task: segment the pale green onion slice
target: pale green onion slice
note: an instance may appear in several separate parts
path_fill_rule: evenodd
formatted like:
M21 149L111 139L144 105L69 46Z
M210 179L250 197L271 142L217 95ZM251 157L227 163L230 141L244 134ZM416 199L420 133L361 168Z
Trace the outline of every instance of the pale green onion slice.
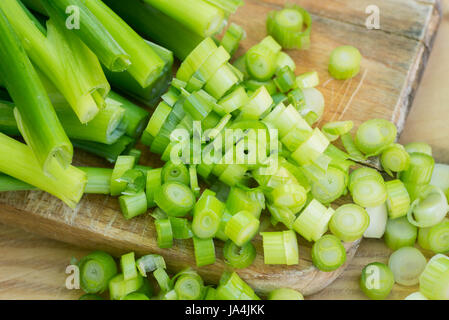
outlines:
M389 248L393 250L397 250L403 247L407 247L414 246L417 238L418 231L417 227L409 223L406 217L403 217L395 219L389 219L387 223L384 238L385 243Z
M374 177L365 177L359 179L352 184L352 188L351 192L353 200L355 203L363 207L375 207L380 205L384 203L387 199L387 193L385 183L381 181Z
M223 46L231 56L233 56L239 47L240 41L246 37L246 33L242 27L232 22L221 40L221 46Z
M358 181L367 178L375 180L379 182L384 182L384 180L381 174L376 170L372 168L366 167L361 167L351 172L351 173L349 177L348 187L351 192L352 192L354 184Z
M324 112L325 104L324 96L318 89L314 88L303 88L302 91L304 98L305 103L298 110L308 123L311 125L317 122L322 116Z
M389 267L393 273L394 277L396 283L406 286L412 286L418 284L420 275L424 270L426 266L427 261L423 254L417 249L413 247L402 247L396 251L390 256L389 263Z
M216 198L215 196L209 195L203 193L199 200L195 204L193 211L192 230L196 237L203 239L211 238L215 235L219 228L221 218L225 208L225 204Z
M232 216L225 226L225 233L233 242L239 246L243 246L243 245L251 240L256 234L258 230L260 222L250 212L242 211Z
M220 280L216 293L216 299L219 300L261 300L254 292L252 288L239 277L237 273L224 272Z
M362 57L358 49L352 46L340 46L333 50L331 54L328 70L332 77L336 79L348 79L354 77L358 74L360 70L360 66Z
M124 278L124 280L128 280L137 277L137 270L136 265L135 256L134 252L131 252L121 256L120 260L120 264L121 268Z
M295 221L293 227L299 234L309 241L316 241L322 237L324 233L328 230L328 224L335 211L331 208L327 208L314 198L298 217Z
M344 193L346 189L347 178L347 174L341 170L335 167L329 166L327 170L324 178L313 182L311 190L313 197L322 203L327 204L332 202L341 197Z
M405 183L411 184L420 185L428 184L431 180L432 175L434 168L434 160L432 156L426 154L420 153L411 153L410 156L410 164L408 169L400 173L400 179Z
M289 231L275 232L265 232L261 233L263 238L264 260L265 264L278 264L295 265L299 263L298 245L296 235L294 231L288 230Z
M406 216L409 209L411 200L407 190L404 184L399 180L393 180L385 183L387 191L387 206L390 219L395 219L401 217Z
M387 207L385 203L375 207L365 208L370 218L370 223L364 234L364 238L375 238L380 239L384 235L388 218Z
M382 300L388 297L393 287L394 283L394 276L392 272L388 266L382 263L376 262L367 265L362 271L360 282L360 287L364 294L369 298L375 300Z
M170 216L180 217L184 216L194 208L195 198L193 193L189 187L185 185L178 182L170 182L164 184L155 192L154 196L154 200L157 205Z
M398 144L393 144L385 149L382 153L380 158L383 169L391 176L393 176L392 172L398 172L403 171L408 169L410 162L410 156L402 145Z
M207 58L211 54L218 48L214 41L210 38L205 38L187 57L183 62L179 68L176 74L176 78L181 80L187 82L198 69Z
M239 269L243 269L249 267L254 261L256 257L256 250L253 244L250 241L241 247L238 246L230 240L227 240L223 248L223 256L225 260L226 264L230 265L231 267Z
M296 84L298 88L303 89L309 88L313 88L319 85L320 82L318 73L315 71L311 71L313 72L307 72L300 75L296 77Z
M276 71L277 71L287 66L293 71L297 70L296 69L296 65L293 59L286 53L282 51L278 54L276 61Z
M127 187L127 182L119 180L126 172L134 167L135 161L135 157L131 156L119 156L115 164L111 177L111 195L116 196L120 195Z
M304 299L303 295L299 292L293 289L287 288L279 288L270 292L268 296L268 300L304 300Z
M265 86L262 86L254 92L249 98L247 103L243 107L238 119L241 120L255 120L259 119L262 114L272 105L273 101Z
M322 128L323 133L327 134L331 136L336 136L338 137L351 131L354 125L353 121L337 121L333 122L329 122L325 124Z
M293 183L291 184L284 184L280 185L273 189L269 195L269 198L275 206L281 207L294 208L302 207L305 203L307 198L307 193L303 186Z
M333 271L339 268L345 263L346 259L346 253L345 249L343 245L339 239L333 235L325 235L315 242L312 248L312 259L313 263L319 270L327 272Z
M205 239L201 239L193 236L194 252L196 264L199 267L215 263L216 258L215 253L215 249L214 242L212 238Z
M433 257L430 260L427 264L419 279L420 292L424 295L430 299L437 300L449 300L449 257L441 254L438 254Z
M420 228L418 238L418 242L420 246L424 249L430 250L436 253L449 253L449 219L445 218L443 221L432 227L428 228Z
M404 300L429 300L428 298L424 296L421 292L415 292L411 294L404 298Z
M109 292L111 300L119 300L123 298L129 294L138 290L142 286L143 282L143 277L139 274L134 278L125 281L123 274L118 274L109 281Z
M430 184L440 188L446 195L448 195L449 189L449 165L443 164L435 164L433 172L431 179Z
M155 254L150 254L140 257L136 262L136 266L140 274L144 277L145 277L148 272L152 272L159 268L165 269L166 268L166 264L164 259L162 256Z
M407 215L409 222L418 227L423 228L431 227L437 224L443 220L449 210L449 206L445 194L437 187L429 185L422 190L420 197L413 202L409 210Z
M343 241L347 242L351 242L361 238L364 233L368 227L370 223L369 216L365 209L357 205L353 204L345 204L347 205L340 206L335 212L330 221L329 226L330 231L336 236Z
M363 152L366 156L374 156L379 154L387 147L394 142L396 138L397 132L396 126L389 121L382 119L371 119L361 124L358 129L356 135L355 140L355 144L359 150Z
M405 144L405 149L409 154L414 153L423 153L432 156L432 148L429 144L420 142L413 142L406 145Z
M245 55L246 57L246 66L248 71L252 78L261 81L269 80L274 74L276 70L276 58L278 54L281 50L281 46L270 36L265 38L258 44L249 49Z

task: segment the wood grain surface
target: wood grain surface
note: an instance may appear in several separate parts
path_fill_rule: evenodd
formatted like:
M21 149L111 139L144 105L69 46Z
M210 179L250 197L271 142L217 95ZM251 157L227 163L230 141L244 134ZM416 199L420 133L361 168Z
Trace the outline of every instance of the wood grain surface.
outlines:
M401 131L429 54L439 19L440 1L375 1L381 11L381 30L367 30L363 24L366 18L365 9L371 1L350 0L344 1L296 1L312 12L314 21L312 47L309 51L292 51L291 53L298 65L298 73L315 70L319 72L327 105L325 120L352 119L358 123L371 117L382 117L394 121ZM67 209L52 197L39 192L23 192L0 195L0 221L51 237L86 247L105 248L117 254L130 249L145 254L151 247L156 251L151 219L144 217L128 222L122 219L115 199L101 196L87 196L75 211ZM14 228L0 225L0 292L0 298L76 298L80 293L67 290L64 286L65 277L64 270L72 254L79 257L87 251L25 233ZM356 279L364 265L374 260L385 261L389 254L382 242L364 240L357 256L343 276L327 289L310 298L360 298ZM326 70L329 53L335 47L342 44L351 44L358 47L364 57L362 72L354 79L346 81L331 80ZM243 51L264 36L264 20L267 12L280 6L284 1L262 1L246 0L246 4L233 19L245 27L250 37L244 42ZM252 278L253 284L269 289L271 284L261 280L281 269L285 276L292 270L258 264L257 270L243 271L242 276ZM176 270L191 259L191 243L178 243L176 249L164 250L164 254ZM338 274L318 280L322 274L310 270L307 279L310 283L300 282L306 293L312 293L329 284ZM285 281L298 281L298 276L310 267L308 259L308 245L302 244L300 270L290 274ZM218 263L206 270L207 280L215 280L223 266L220 258ZM83 164L98 165L103 163L80 152L78 158ZM392 298L403 298L408 289L395 288ZM146 153L144 158L154 165L158 163ZM222 253L217 250L219 259Z

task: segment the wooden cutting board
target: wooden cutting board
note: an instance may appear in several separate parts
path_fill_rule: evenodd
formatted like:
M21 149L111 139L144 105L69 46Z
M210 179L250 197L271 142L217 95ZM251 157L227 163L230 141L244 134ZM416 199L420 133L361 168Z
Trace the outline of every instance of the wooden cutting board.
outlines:
M329 0L313 1L294 1L306 8L313 15L312 47L307 51L290 51L298 66L297 73L317 70L321 79L320 89L325 96L327 105L324 121L343 119L352 119L358 124L365 120L377 117L393 120L401 131L430 52L441 14L439 1L384 0L380 1L352 0ZM29 231L84 247L109 250L117 255L132 250L139 254L160 253L164 255L171 270L176 271L187 266L194 266L191 241L178 241L172 249L162 250L157 247L152 218L145 216L129 221L122 219L116 198L96 195L86 195L75 211L65 207L60 201L45 193L35 192L0 193L0 221ZM329 273L318 272L310 263L310 243L300 242L301 264L292 267L263 265L260 236L254 240L259 254L254 264L250 268L237 272L259 292L264 293L276 287L285 286L296 288L307 295L315 293L328 285L344 270L344 266L335 272ZM249 37L243 42L242 53L265 36L265 18L268 11L280 8L285 1L277 0L266 1L246 0L244 5L232 19L246 29ZM332 80L327 72L327 63L331 49L344 44L357 46L364 57L361 73L352 80L342 81ZM222 259L221 244L216 241L217 261L214 265L200 268L200 272L208 282L216 282L223 270L227 268ZM374 2L380 10L380 30L368 30L365 26L365 9ZM108 166L106 162L82 152L77 152L76 164L96 166ZM156 167L162 163L145 149L142 163ZM349 262L357 249L358 243L346 244Z

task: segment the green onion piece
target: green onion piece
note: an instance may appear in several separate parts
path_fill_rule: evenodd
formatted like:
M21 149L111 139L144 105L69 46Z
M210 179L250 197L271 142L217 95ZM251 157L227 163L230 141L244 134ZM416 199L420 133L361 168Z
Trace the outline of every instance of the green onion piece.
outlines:
M185 216L187 213L193 209L195 202L195 197L193 193L190 188L185 185L178 182L169 182L163 184L154 194L154 200L157 205L170 216L181 217Z
M360 287L364 294L369 298L373 300L383 300L388 297L393 287L394 283L394 276L392 272L388 266L382 263L376 262L366 265L362 271L360 282Z
M421 293L419 292L415 292L409 295L405 298L403 299L406 300L430 300Z
M135 260L134 251L129 253L121 256L120 260L120 264L124 279L124 280L128 280L137 277L136 261Z
M386 226L386 230L384 235L384 239L386 244L389 248L393 250L397 250L403 247L407 247L414 246L417 238L418 231L417 227L409 223L406 217L403 217L395 219L389 219Z
M355 144L359 150L363 152L366 156L374 156L380 154L384 149L392 144L396 138L397 132L396 126L389 121L382 119L371 119L361 124L358 129L356 135L355 140Z
M192 0L191 2L187 3L181 0L166 1L162 0L144 0L144 2L149 4L175 20L181 23L186 27L202 37L208 37L218 32L222 26L225 18L223 10L201 0Z
M317 71L312 71L314 72L307 72L296 77L296 85L301 89L311 88L315 87L319 85L319 77Z
M426 266L427 261L423 254L417 249L413 247L402 247L396 251L390 256L389 263L389 267L393 273L394 277L396 283L406 286L412 286L418 284L420 275L424 270Z
M120 207L124 217L128 220L137 216L144 214L148 210L147 203L147 198L145 193L146 192L142 191L132 195L123 195L119 197L119 201Z
M253 214L255 218L259 218L262 210L265 206L265 200L263 192L257 189L249 190L244 190L238 187L232 187L227 198L226 203L226 208L231 215L235 214L241 211L247 211Z
M344 247L340 240L336 236L332 235L324 235L319 239L315 242L312 248L312 259L313 263L319 270L327 272L333 271L339 268L345 263L346 259L346 252Z
M228 63L221 66L217 71L209 80L206 84L204 89L212 96L216 99L220 99L226 94L235 86L240 82L240 79L236 73L235 69Z
M400 172L408 169L410 162L410 156L402 145L398 144L393 144L385 149L382 153L380 158L383 169L391 176L393 176L392 172Z
M295 208L291 209L286 207L278 207L273 205L267 204L267 208L271 215L270 219L273 225L275 225L279 222L283 223L288 229L292 229L296 216L295 212L299 211L302 207Z
M157 205L154 201L154 195L159 188L161 187L162 183L162 168L158 168L160 169L153 169L147 172L146 189L147 204L148 208L152 208L153 207Z
M327 208L317 201L318 200L313 199L298 217L295 221L293 227L295 231L296 231L308 241L316 241L322 237L324 233L328 230L328 224L335 211L331 208Z
M301 209L306 202L307 198L307 192L304 187L298 184L284 184L279 186L278 186L271 191L268 196L270 200L275 206L282 207L293 208L297 208Z
M206 38L186 57L176 73L176 78L181 80L187 82L192 76L199 68L208 57L213 52L217 49L217 46L211 38Z
M217 288L216 295L217 300L260 300L251 287L240 278L237 273L233 272L234 273L224 272L220 280L220 283Z
M262 81L251 79L250 79L243 82L243 85L249 93L252 93L264 85L270 95L271 95L275 94L278 90L275 81L270 79L271 80Z
M279 42L284 49L291 49L295 48L300 49L308 49L310 45L310 37L312 20L310 14L304 9L296 5L288 5L282 10L269 12L267 19L267 32Z
M132 156L119 156L115 164L111 177L111 195L116 196L120 195L127 187L127 182L123 181L118 181L128 170L132 169L135 163L135 158Z
M168 104L162 101L156 108L152 115L148 124L142 135L142 143L145 145L150 146L160 131L163 125L167 119L172 109Z
M216 289L212 287L206 287L206 291L204 295L204 300L216 300Z
M0 12L0 28L2 36L0 43L0 58L2 62L0 69L0 77L3 81L16 106L14 113L21 133L27 144L31 147L39 165L46 174L55 174L48 171L53 158L57 159L66 168L73 158L73 148L64 131L53 109L50 101L34 68L24 50L10 23L12 18L11 13L8 15L9 10L22 10L13 6L21 7L18 3L14 4L4 1L0 8L4 10L7 5L8 12ZM9 16L8 21L5 14ZM20 19L16 17L12 19Z
M239 47L240 41L245 38L246 34L243 28L235 23L231 23L231 24L225 33L222 39L221 40L220 45L224 47L231 56L233 56Z
M424 188L419 198L414 201L411 206L408 212L407 217L410 223L418 227L423 228L431 227L437 224L443 220L449 210L447 199L444 193L439 188L429 185Z
M122 195L136 195L136 194L144 191L146 182L146 178L144 173L140 170L134 169L130 169L125 172L120 178L116 179L117 182L124 182L126 183L126 187L124 191L122 191Z
M146 295L142 293L134 292L127 294L126 296L120 299L121 300L136 300L134 301L141 300L150 300L150 298Z
M138 149L133 148L127 152L127 155L133 156L135 158L135 162L136 164L135 169L137 169L137 162L138 164L142 155L142 151ZM148 167L148 170L138 170L140 171L144 174L146 178L146 171L150 170L152 168Z
M215 264L215 248L214 243L212 238L207 239L203 239L195 237L193 237L194 251L195 259L197 267L201 267L206 265Z
M74 147L84 150L90 153L106 159L108 161L112 163L116 162L117 158L135 145L136 141L128 136L122 136L117 142L111 145L108 145L90 141L72 140Z
M104 300L101 296L94 294L86 294L82 295L79 299L80 300Z
M276 74L274 81L280 92L285 93L289 91L294 88L296 84L295 80L295 75L293 71L289 66L285 66L277 71Z
M204 292L204 285L202 280L199 276L195 275L186 274L179 277L176 282L174 288L175 291L179 300L201 300L203 296Z
M233 241L227 240L223 248L223 254L226 264L234 268L241 269L247 268L254 262L256 255L256 250L253 244L250 241L241 247L237 246Z
M203 193L203 194L197 202L194 207L193 212L192 229L195 236L201 239L205 239L214 237L219 228L221 217L225 208L225 204L212 195L208 195Z
M364 233L369 225L369 216L365 209L357 205L353 204L345 204L347 205L340 206L335 212L330 221L329 226L330 231L336 236L343 241L347 242L351 242L361 238Z
M303 295L299 292L293 289L287 288L279 288L270 292L268 296L268 300L304 300L304 299Z
M245 90L242 86L238 86L232 92L225 96L220 100L218 101L218 105L222 107L223 110L222 115L227 114L229 114L234 111L241 108L242 106L246 104L248 100L248 96Z
M48 167L55 177L49 177L41 168L30 147L5 135L0 132L0 143L2 151L0 158L0 172L4 173L12 177L34 186L59 198L66 203L69 207L74 208L81 198L87 181L86 174L82 171L70 165L65 169L52 157Z
M292 154L291 156L298 164L302 165L306 165L314 163L323 153L329 145L330 143L323 133L316 127L313 131L312 135L309 136L306 141L301 144Z
M421 235L421 231L424 230L426 246L432 251L436 253L442 253L446 254L449 253L449 219L445 218L442 222L430 228L420 229L420 236L423 237L423 235Z
M193 234L190 221L186 219L182 218L173 217L169 217L170 222L172 227L173 237L175 239L188 239L192 238Z
M438 254L430 259L421 275L419 279L419 289L422 294L430 299L439 300L449 300L449 257L441 254Z
M388 218L387 205L384 203L376 207L365 208L370 218L370 223L364 234L364 238L375 238L380 239L384 235Z
M347 178L347 174L341 170L330 166L326 172L326 174L324 178L313 182L312 185L311 191L314 198L324 204L328 204L332 202L341 197L344 193L346 189Z
M433 172L431 179L430 184L440 188L446 195L448 198L449 192L449 165L441 164L435 164Z
M294 231L288 230L289 231L275 232L262 232L261 234L263 238L264 260L264 264L278 264L295 265L299 263L299 259L298 246L296 235Z
M264 85L258 89L250 96L248 101L244 107L243 107L241 112L238 119L245 120L256 120L272 105L273 101L270 95Z
M213 109L214 98L211 102L211 100L207 98L208 94L201 90L193 93L187 97L184 103L184 109L194 120L201 121L205 119Z
M286 66L290 67L291 70L294 71L296 70L296 65L293 59L285 52L281 51L278 55L276 59L276 71L280 70L281 69Z
M342 143L345 149L348 153L350 155L350 159L354 160L355 161L363 161L366 159L365 157L360 151L355 144L352 134L348 132L348 133L342 135L341 138Z
M227 209L226 208L222 215L220 223L218 230L215 235L215 238L219 239L225 242L226 241L230 238L225 234L225 229L227 222L231 219L233 215L229 213Z
M372 179L380 182L384 182L384 180L381 174L376 170L372 168L366 167L360 167L350 173L349 178L348 187L351 192L352 192L355 183L366 178Z
M353 126L354 125L352 121L336 121L334 122L330 122L325 124L322 128L323 133L332 141L336 140L338 137L348 133L352 130Z
M305 105L305 97L302 89L298 88L295 88L295 89L288 93L288 102L294 106L298 111L302 109Z
M183 105L182 101L178 101L175 106L171 111L167 118L151 145L150 149L153 153L162 154L167 147L171 141L171 136L173 132L181 121L181 119L186 115L183 109Z
M173 245L173 234L171 224L169 219L160 219L154 221L157 234L157 242L159 247L162 248L171 248Z
M432 148L429 144L421 142L413 142L404 146L406 151L410 154L415 153L421 153L426 154L430 156L432 156Z
M129 294L138 290L142 287L143 281L143 277L139 274L137 274L137 277L127 280L125 280L123 274L118 274L109 281L109 292L111 300L119 300L125 297Z
M146 277L146 274L160 268L164 269L166 268L166 264L164 259L162 256L155 254L151 254L143 256L136 261L136 265L138 270L141 275L141 276Z
M410 207L410 197L404 184L399 180L393 180L385 183L387 191L387 204L389 216L392 220L400 217L406 216L408 211Z
M172 182L178 182L183 184L188 185L190 181L189 174L187 167L182 163L176 164L171 161L169 161L163 166L162 171L162 181L163 183Z
M156 268L158 269L154 270L153 275L157 282L162 292L169 292L172 288L171 284L170 283L170 279L166 271L165 272L165 268Z
M260 224L259 220L254 217L250 212L246 211L240 211L232 216L226 224L225 227L225 235L235 243L239 246L242 246L251 240L256 234L258 230Z
M330 75L334 78L339 80L353 78L358 74L360 70L360 66L362 57L358 49L352 46L340 46L333 50L331 54L328 68Z
M249 73L253 78L257 80L264 81L269 79L273 76L276 71L276 58L280 51L281 47L271 36L267 36L269 37L264 38L260 43L254 46L245 54L246 58L246 66Z
M387 190L384 181L375 176L366 176L360 178L355 181L351 179L349 188L354 202L359 205L363 207L376 207L384 203L387 199Z
M22 191L35 190L36 188L26 183L16 179L7 175L3 174L0 173L0 192L13 191Z
M79 264L80 276L80 284L82 289L87 293L102 293L107 289L109 281L117 274L117 269L115 261L108 253L101 251L94 251L80 260Z
M302 90L304 97L305 104L298 109L300 113L309 124L311 125L317 122L322 116L324 112L325 102L324 97L318 89L314 88L304 88Z

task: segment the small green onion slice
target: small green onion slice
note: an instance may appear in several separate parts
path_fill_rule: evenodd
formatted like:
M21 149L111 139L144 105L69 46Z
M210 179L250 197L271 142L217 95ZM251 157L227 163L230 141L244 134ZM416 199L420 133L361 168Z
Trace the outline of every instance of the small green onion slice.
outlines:
M389 121L382 119L371 119L361 124L358 129L356 135L355 140L355 144L359 150L363 152L366 156L374 156L380 154L384 149L392 144L396 138L397 132L396 126Z
M360 70L360 66L362 57L358 49L352 46L347 46L338 47L332 51L330 58L328 70L332 77L340 80L352 78L358 74Z
M137 277L137 271L135 257L134 252L131 252L121 256L120 260L120 264L124 279L124 280L128 280Z
M389 263L389 267L393 273L394 277L396 283L406 286L412 286L418 284L420 275L424 270L426 266L427 261L423 254L417 249L413 247L402 247L396 251L390 256Z
M432 227L428 228L420 228L418 238L418 242L422 248L430 250L436 253L440 253L445 254L449 253L449 219L445 218L443 221Z
M258 44L249 49L245 55L246 59L246 66L249 73L254 79L261 81L269 80L274 74L276 70L276 59L278 54L281 50L281 46L270 36L269 36L264 39Z
M392 172L400 172L408 169L410 162L410 156L402 145L398 144L393 144L386 148L382 153L380 158L383 169L391 176L393 176Z
M274 78L274 82L279 90L280 92L285 93L291 90L292 89L296 86L296 80L295 75L293 71L289 66L285 66L277 71L276 73L276 77Z
M203 296L204 290L204 285L202 279L197 275L193 274L186 274L181 276L177 279L175 284L174 289L177 295L178 300L201 300Z
M430 184L440 188L446 195L449 195L449 165L443 164L435 164L433 172L431 179Z
M320 90L313 87L306 88L302 88L302 92L304 96L304 105L300 106L298 110L301 116L306 120L309 125L316 123L322 116L324 112L325 104L325 100L323 95Z
M177 182L169 182L164 184L154 193L154 200L157 205L170 216L181 217L185 216L189 212L193 209L195 201L194 195L190 188L184 184Z
M140 257L136 262L136 265L139 272L145 278L147 273L152 272L159 268L163 268L164 269L166 268L166 264L164 258L160 255L154 254L151 254Z
M116 196L120 195L127 187L127 181L118 181L126 172L134 167L135 161L135 157L131 156L119 156L115 164L111 177L111 195Z
M407 217L410 223L418 227L423 228L431 227L437 224L443 220L449 210L449 206L445 194L437 187L429 185L422 189L421 195L412 204L408 212Z
M157 242L159 247L162 248L171 248L173 245L173 234L171 224L169 219L159 219L154 221L157 235Z
M261 233L263 240L264 260L265 264L278 264L295 265L299 263L298 245L296 235L292 229L287 231L275 232L265 232Z
M344 247L341 241L336 236L332 235L325 235L319 239L315 242L312 248L312 259L313 263L319 270L327 272L333 271L339 268L345 263L346 259L346 252Z
M226 264L234 268L239 269L243 269L248 267L254 262L256 255L256 250L253 244L249 242L240 247L230 240L227 240L223 248L223 254Z
M111 300L119 300L123 298L129 294L138 290L142 287L143 281L143 277L139 274L134 278L125 281L123 274L118 274L109 281L109 292Z
M328 204L336 200L341 197L344 193L346 189L347 178L347 174L341 170L335 167L329 166L323 179L320 179L313 182L311 190L313 197L319 201L324 204Z
M317 200L313 199L308 205L302 212L295 221L293 227L295 231L296 231L308 241L316 241L322 237L324 233L328 230L328 224L334 212L333 208L328 208L324 206Z
M387 201L386 203L388 208L389 218L394 219L401 217L406 216L408 211L410 207L411 200L407 190L404 184L399 180L392 180L385 183L387 191Z
M364 238L373 238L380 239L384 235L388 218L387 205L384 203L376 207L371 207L365 208L370 218L370 223L364 234Z
M357 205L353 204L345 204L347 205L340 206L335 212L330 221L329 226L330 231L336 236L343 241L347 242L351 242L361 238L364 233L368 227L370 222L369 216L365 209Z
M246 211L240 211L231 217L229 221L225 224L225 233L233 242L239 246L242 246L251 240L256 234L258 230L260 222L250 212Z
M157 269L153 271L153 275L162 292L169 292L172 288L169 276L165 270L165 268L157 268Z
M413 153L421 153L426 154L430 156L432 156L432 148L429 144L421 142L413 142L404 146L406 151L410 154Z
M429 300L428 298L424 296L421 292L415 292L411 294L404 298L404 300Z
M233 272L232 273L224 272L221 278L218 286L216 292L216 299L219 300L261 300L255 293L253 289L239 277L237 273Z
M406 217L403 217L395 219L389 219L386 226L386 230L384 236L384 240L386 244L389 248L393 250L397 250L403 247L407 247L414 246L417 238L418 231L417 227L409 223Z
M432 175L434 168L435 162L432 156L426 154L420 153L410 153L410 164L407 170L400 173L400 179L405 183L418 185L420 184L422 185L427 184L431 181Z
M297 70L296 69L296 65L293 59L285 52L281 51L278 55L276 61L276 72L286 66L287 66L293 71Z
M442 254L438 254L433 257L430 260L427 264L419 279L419 287L422 294L430 299L437 300L449 300L449 257Z
M147 197L144 191L138 193L133 195L123 195L119 197L120 208L122 212L124 217L128 220L135 217L143 214L147 211L148 207Z
M101 251L94 251L79 261L80 279L80 287L87 293L102 293L107 289L109 281L117 274L117 269L115 261L108 253Z
M123 300L136 300L134 301L141 300L150 300L148 296L142 293L137 292L133 292L129 294L122 298L120 299Z
M387 199L387 192L386 187L384 181L375 176L366 176L355 180L350 181L350 187L351 193L354 203L366 208L367 207L375 207L380 205L384 203Z
M311 88L318 86L320 82L318 73L315 71L311 71L313 72L307 72L300 75L296 77L296 86L302 89Z
M182 163L176 164L171 161L169 161L163 166L162 173L162 181L163 183L170 182L179 182L183 184L188 185L190 181L189 177L189 173L187 168L185 164Z
M206 239L201 239L193 236L194 252L196 263L196 265L199 267L212 264L215 263L216 258L215 255L215 249L214 242L212 238Z
M203 194L195 205L193 212L192 231L198 238L205 239L214 237L214 236L218 230L223 212L225 208L225 204L212 195Z
M126 187L122 192L123 195L135 195L139 193L144 191L146 183L146 177L142 171L140 170L134 169L130 169L125 172L120 178L116 179L117 182L122 183L122 182L126 183Z
M304 300L304 296L298 291L293 289L287 288L279 288L270 292L268 296L268 300Z
M173 217L169 217L170 222L172 227L173 237L175 239L181 239L179 240L189 239L193 237L193 234L190 221L184 218Z
M395 282L393 273L390 268L386 265L378 262L368 264L362 271L360 282L360 287L363 293L369 298L373 300L383 300L388 297L392 289Z
M322 128L323 133L332 141L336 140L339 137L350 132L352 129L354 125L353 121L337 121L333 122L329 122L325 124Z

